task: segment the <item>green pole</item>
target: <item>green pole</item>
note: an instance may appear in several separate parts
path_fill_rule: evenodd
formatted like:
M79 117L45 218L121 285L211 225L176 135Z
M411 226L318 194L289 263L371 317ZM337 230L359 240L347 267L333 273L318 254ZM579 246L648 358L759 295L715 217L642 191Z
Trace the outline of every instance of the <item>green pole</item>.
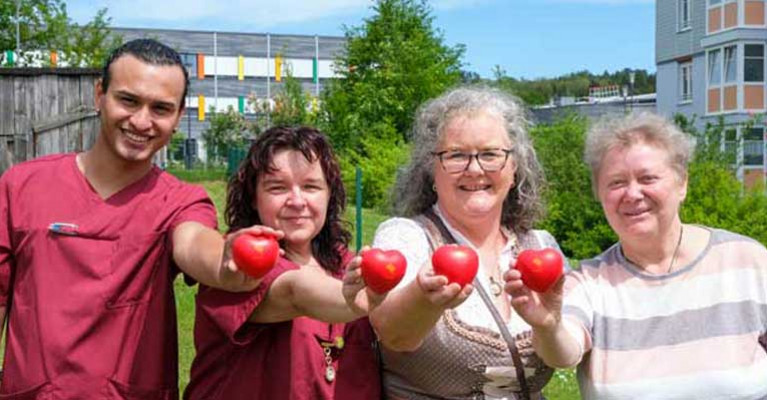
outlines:
M358 165L355 168L355 182L356 204L356 251L359 252L361 248L362 244L362 182L361 180L362 176L362 172Z

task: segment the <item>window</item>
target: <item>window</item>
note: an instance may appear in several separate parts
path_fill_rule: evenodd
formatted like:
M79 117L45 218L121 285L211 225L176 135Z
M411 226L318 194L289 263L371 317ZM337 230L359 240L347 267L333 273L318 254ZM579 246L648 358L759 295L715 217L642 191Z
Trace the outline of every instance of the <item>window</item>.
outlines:
M679 63L679 85L680 91L679 96L679 100L683 102L692 100L692 62Z
M747 166L755 166L753 165L761 166L763 163L764 145L763 136L763 128L752 128L748 129L744 128L743 135L743 164Z
M709 52L708 55L708 81L710 86L719 85L721 81L721 67L720 56L721 50L717 49Z
M737 159L737 133L736 129L727 129L724 133L725 140L724 143L724 148L725 154L727 158L731 164L735 164Z
M196 76L197 72L197 54L191 53L181 53L180 55L182 63L187 69L187 71L190 77Z
M679 31L685 30L690 28L690 15L691 17L690 2L692 0L677 0L677 22Z
M736 83L737 79L737 46L729 46L724 48L724 77L725 83Z
M713 6L717 5L721 3L721 0L708 0L708 4L709 6Z
M744 82L764 82L764 46L760 44L746 44L744 47Z

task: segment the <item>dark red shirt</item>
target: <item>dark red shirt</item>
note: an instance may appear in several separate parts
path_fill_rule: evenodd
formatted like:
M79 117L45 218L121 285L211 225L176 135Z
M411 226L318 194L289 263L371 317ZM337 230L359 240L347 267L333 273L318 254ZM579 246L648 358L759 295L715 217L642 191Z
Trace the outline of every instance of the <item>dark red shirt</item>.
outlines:
M178 270L172 260L171 234L175 226L186 221L196 221L215 228L215 209L202 188L185 184L156 168L140 179L104 201L95 193L77 167L74 153L46 157L18 165L4 173L0 181L0 262L0 283L0 304L7 304L9 322L1 394L13 399L178 399L177 337L173 282Z
M279 323L259 324L248 322L249 317L263 299L276 277L299 266L282 257L257 289L248 293L233 294L201 286L198 296L195 329L195 342L197 354L191 369L191 380L183 398L193 400L211 399L232 400L245 399L294 400L340 400L379 399L381 390L380 376L375 337L367 318L344 324L331 324L304 317ZM331 365L336 372L334 381L328 381L325 376L327 364L322 343L333 343L338 336L343 337L343 348L331 348Z

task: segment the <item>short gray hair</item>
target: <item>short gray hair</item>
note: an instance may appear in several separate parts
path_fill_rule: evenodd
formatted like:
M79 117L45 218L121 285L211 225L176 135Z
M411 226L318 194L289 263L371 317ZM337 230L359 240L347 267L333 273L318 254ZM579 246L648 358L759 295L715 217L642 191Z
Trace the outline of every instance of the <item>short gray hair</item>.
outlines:
M433 163L438 161L431 155L436 149L443 134L444 127L455 117L472 115L479 111L485 111L502 118L511 143L511 156L516 164L515 185L508 193L504 202L501 224L518 232L522 232L532 229L534 223L542 215L541 193L543 182L543 171L537 159L528 131L531 125L520 100L497 89L480 86L454 88L422 105L417 112L412 135L412 149L410 162L398 175L394 190L394 210L399 215L411 217L422 213L437 201L437 195L434 189Z
M618 117L614 116L605 117L591 127L587 134L584 153L584 159L591 169L592 187L595 193L597 192L597 177L601 167L604 156L611 149L617 147L626 148L638 143L646 143L656 145L665 150L669 154L670 165L681 180L687 176L687 169L689 162L692 157L695 144L695 139L681 130L674 123L659 115L649 112L640 112Z

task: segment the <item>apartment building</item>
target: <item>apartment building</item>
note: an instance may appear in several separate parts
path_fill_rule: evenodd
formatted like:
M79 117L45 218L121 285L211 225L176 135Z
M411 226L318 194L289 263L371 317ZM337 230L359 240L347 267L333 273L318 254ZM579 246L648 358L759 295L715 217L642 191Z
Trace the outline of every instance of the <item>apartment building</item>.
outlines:
M678 113L694 119L700 129L708 122L716 123L722 118L726 125L724 148L736 152L739 166L738 175L748 185L765 181L766 162L765 157L765 126L763 120L756 124L746 124L765 113L765 46L767 42L767 30L764 0L656 0L656 87L658 112L670 116Z

